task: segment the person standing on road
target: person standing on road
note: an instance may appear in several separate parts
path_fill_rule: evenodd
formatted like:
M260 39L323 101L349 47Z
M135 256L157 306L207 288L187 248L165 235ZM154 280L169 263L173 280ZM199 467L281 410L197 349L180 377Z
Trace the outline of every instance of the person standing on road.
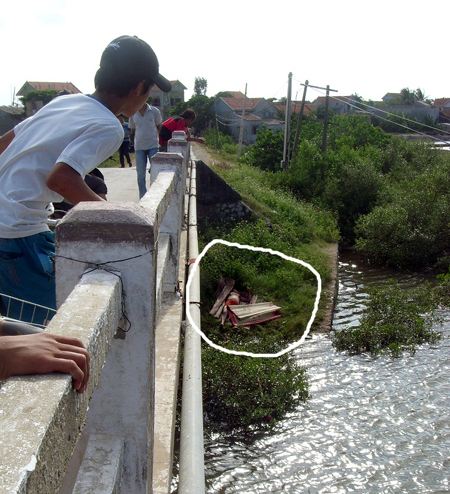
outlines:
M119 120L122 125L124 132L124 138L122 143L119 149L119 156L121 168L125 168L125 158L130 168L132 165L129 153L130 139L131 130L127 121L126 123L124 117L121 113L118 117Z
M134 142L136 162L137 179L140 199L144 196L147 190L146 183L146 179L147 159L150 164L151 157L159 151L159 132L161 127L162 119L161 115L158 109L145 102L140 109L130 119L130 125L135 133Z

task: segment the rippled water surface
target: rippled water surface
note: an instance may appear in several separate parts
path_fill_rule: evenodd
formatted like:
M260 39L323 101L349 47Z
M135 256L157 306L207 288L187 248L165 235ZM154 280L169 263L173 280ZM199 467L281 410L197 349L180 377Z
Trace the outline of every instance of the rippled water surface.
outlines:
M311 399L277 424L273 432L261 434L250 441L240 438L212 438L205 442L207 493L442 493L450 491L450 314L447 310L443 331L446 337L438 344L419 347L415 355L406 355L398 359L388 357L350 356L334 351L328 336L315 336L296 352L307 368L311 387ZM334 326L356 325L366 297L365 290L366 285L386 282L391 273L361 268L350 259L343 259L340 265L340 284ZM403 284L414 284L418 280L412 276L403 275L398 277Z

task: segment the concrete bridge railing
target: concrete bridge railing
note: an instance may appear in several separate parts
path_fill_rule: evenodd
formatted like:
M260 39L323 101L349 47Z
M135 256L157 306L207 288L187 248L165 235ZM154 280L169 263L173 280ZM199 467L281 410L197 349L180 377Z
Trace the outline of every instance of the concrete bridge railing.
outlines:
M169 153L158 153L152 160L149 191L139 203L80 203L64 218L56 229L56 274L58 311L45 331L82 338L91 355L91 375L87 392L81 395L72 390L70 376L56 374L10 378L0 389L0 426L1 432L0 493L122 493L169 492L171 476L175 409L178 378L179 343L183 304L179 291L184 285L186 238L184 226L186 173L190 150L182 132L169 143Z

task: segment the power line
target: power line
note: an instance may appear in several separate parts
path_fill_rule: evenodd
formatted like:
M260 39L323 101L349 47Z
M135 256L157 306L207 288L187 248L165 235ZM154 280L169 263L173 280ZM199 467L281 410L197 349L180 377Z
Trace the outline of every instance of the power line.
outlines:
M344 103L351 107L363 112L364 113L375 117L392 124L406 129L413 133L424 136L433 140L442 142L449 144L448 142L430 135L426 134L425 133L409 127L398 122L393 121L383 117L376 113L384 113L387 115L392 115L401 119L407 122L410 122L414 124L419 124L430 129L435 131L438 130L443 134L450 135L450 133L444 130L438 129L434 127L409 119L402 115L383 110L380 108L374 107L363 102L360 102L351 98L340 99L336 97L331 96L329 97L335 100ZM362 110L360 106L352 105L349 101L362 105L373 111ZM316 91L323 95L322 91Z

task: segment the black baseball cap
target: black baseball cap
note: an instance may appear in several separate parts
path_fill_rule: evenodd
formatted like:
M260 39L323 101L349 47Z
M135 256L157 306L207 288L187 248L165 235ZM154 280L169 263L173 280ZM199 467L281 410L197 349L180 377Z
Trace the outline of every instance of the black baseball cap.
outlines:
M164 92L170 92L172 88L172 83L159 73L159 65L157 57L151 47L144 41L135 36L120 36L109 43L102 55L100 63L100 67L110 67L116 72L124 75L129 74L141 77L145 80L151 78L156 85Z

